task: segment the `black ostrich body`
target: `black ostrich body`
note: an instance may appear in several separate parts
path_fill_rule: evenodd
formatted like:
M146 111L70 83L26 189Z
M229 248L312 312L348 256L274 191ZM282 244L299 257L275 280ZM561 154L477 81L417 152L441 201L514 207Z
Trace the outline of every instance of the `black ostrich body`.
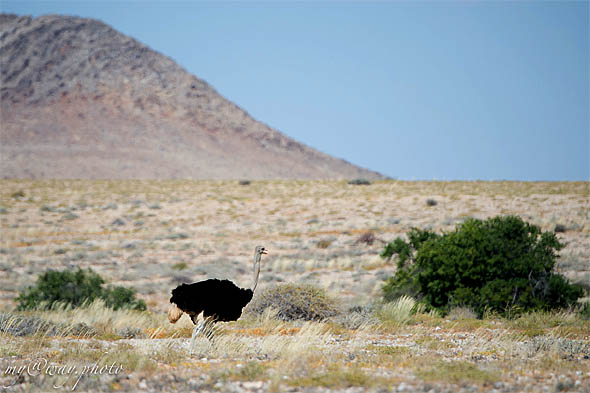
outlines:
M169 302L176 304L178 308L190 316L194 324L196 324L198 315L203 311L203 317L216 321L235 321L241 316L243 308L250 302L253 296L253 290L240 288L229 280L209 279L207 280L189 284L182 284L171 291L173 292Z
M172 290L171 304L168 311L168 318L171 323L176 323L183 313L187 314L195 325L189 347L192 351L196 336L205 330L207 338L211 339L212 332L206 328L216 322L223 322L234 321L240 318L243 308L252 300L257 284L260 271L261 254L267 254L266 248L257 245L254 252L253 281L251 288L247 289L240 288L232 282L228 280L210 279L190 284L182 284ZM203 319L198 323L198 318L202 313Z

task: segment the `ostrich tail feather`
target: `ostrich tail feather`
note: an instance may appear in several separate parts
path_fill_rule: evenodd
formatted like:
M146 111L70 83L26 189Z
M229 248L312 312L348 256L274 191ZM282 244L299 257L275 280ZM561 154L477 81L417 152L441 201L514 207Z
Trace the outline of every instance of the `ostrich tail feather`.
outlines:
M174 324L175 323L179 320L183 313L183 311L174 304L171 304L168 310L168 318L170 322L170 323Z

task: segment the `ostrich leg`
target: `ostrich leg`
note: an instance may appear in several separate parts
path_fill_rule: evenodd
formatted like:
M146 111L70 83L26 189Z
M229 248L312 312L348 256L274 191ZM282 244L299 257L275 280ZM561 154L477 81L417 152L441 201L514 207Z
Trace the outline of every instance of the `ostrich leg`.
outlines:
M196 337L202 333L204 333L207 339L211 340L211 332L209 326L213 325L213 320L210 316L201 320L200 320L193 330L189 347L189 355L192 355L196 339Z
M189 346L189 355L192 355L193 353L194 346L196 337L202 328L201 326L202 322L198 322L200 323L193 328L193 329L191 338Z

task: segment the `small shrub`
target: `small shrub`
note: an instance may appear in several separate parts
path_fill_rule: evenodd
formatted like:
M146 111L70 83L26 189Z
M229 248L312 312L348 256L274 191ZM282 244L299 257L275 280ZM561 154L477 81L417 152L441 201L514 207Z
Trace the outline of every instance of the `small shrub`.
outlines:
M436 206L439 203L436 200L432 199L427 199L426 201L426 205L430 207Z
M69 212L63 216L64 221L65 220L74 220L79 218L79 216L73 213Z
M172 269L177 270L183 270L187 268L188 266L186 262L181 262L174 264L172 267Z
M371 185L371 183L369 180L360 178L358 179L353 179L349 181L348 182L349 185Z
M146 310L145 301L135 299L135 290L122 287L111 287L103 288L104 280L101 276L89 269L86 271L79 268L75 271L59 271L49 270L38 277L36 286L26 288L16 299L18 310L37 309L50 309L56 304L64 304L75 308L92 302L98 298L102 298L107 306L116 309L124 307L140 310Z
M298 320L308 320L315 321L324 320L337 314L337 308L335 302L328 296L323 289L311 285L303 284L285 284L273 286L267 289L255 297L251 303L247 306L247 312L260 315L268 308L276 309L278 318L285 321Z
M563 233L567 231L569 229L565 226L567 225L560 224L556 224L554 230L555 233Z
M366 232L360 236L359 237L355 242L356 244L361 243L363 243L367 245L372 245L377 239L374 233L372 232Z
M142 330L136 327L132 327L126 326L128 327L124 327L117 330L116 334L124 338L145 338L145 335Z
M536 226L525 222L518 216L505 216L486 220L468 219L453 232L440 235L431 232L414 229L408 234L409 242L398 238L386 246L382 254L386 259L398 254L396 275L388 280L383 289L385 300L390 301L401 295L409 295L444 313L457 306L471 307L480 317L487 311L498 312L512 317L522 311L545 310L571 307L583 293L583 289L578 285L571 284L562 276L553 272L558 252L563 246L552 232L543 232Z
M25 196L25 192L23 190L19 190L11 194L11 196L13 199L24 198Z
M332 243L332 241L330 240L321 240L316 243L317 248L323 249L327 249Z
M123 219L119 218L117 218L111 222L111 226L124 226L126 223Z
M177 240L188 239L189 237L189 235L183 232L178 232L176 233L171 233L168 235L167 235L166 239L173 240Z
M251 183L251 181L249 180L240 180L239 183L239 185L244 186L250 185Z

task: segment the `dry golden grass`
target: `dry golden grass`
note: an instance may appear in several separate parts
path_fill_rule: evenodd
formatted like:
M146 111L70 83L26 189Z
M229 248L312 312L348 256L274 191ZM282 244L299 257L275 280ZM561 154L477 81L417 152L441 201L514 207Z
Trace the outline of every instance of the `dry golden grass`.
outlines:
M420 314L403 321L396 317L395 330L387 323L392 314L380 312L384 322L372 322L353 330L342 328L337 332L330 323L314 322L285 322L278 320L272 310L259 317L246 317L234 323L220 324L213 342L199 336L192 357L188 350L190 328L167 325L164 314L160 318L150 315L138 318L135 313L106 309L98 302L85 309L18 313L12 315L13 320L25 314L59 321L65 325L50 335L41 331L18 339L7 333L0 333L0 357L15 364L24 364L41 358L52 364L82 367L87 364L110 365L115 363L124 367L126 375L141 375L163 392L169 387L157 385L165 373L176 373L180 378L192 375L207 376L203 384L217 384L221 387L244 381L261 381L267 389L280 391L289 386L306 387L325 387L336 390L354 386L372 389L394 386L403 383L413 385L445 383L474 386L476 390L500 381L517 389L524 387L526 382L538 387L555 384L554 375L569 375L573 382L580 381L586 383L590 380L590 366L583 356L590 356L589 336L561 337L550 334L535 337L533 341L521 332L521 325L540 319L539 323L561 326L566 323L584 329L588 323L569 313L562 312L523 317L526 321L495 319L486 319L485 326L474 329L431 314ZM168 333L166 337L154 335L142 338L126 339L116 335L109 336L104 333L116 331L103 323L107 318L113 326L127 326L131 320L144 331L155 328ZM70 336L71 324L83 313L86 321L105 328L88 337ZM79 380L80 390L92 389L89 378ZM104 374L104 383L113 383L115 376ZM520 379L514 377L513 369L520 369ZM5 329L15 322L8 321L1 327ZM45 383L57 383L63 380L49 379ZM10 379L10 375L3 375L3 383ZM421 321L430 320L431 327Z

